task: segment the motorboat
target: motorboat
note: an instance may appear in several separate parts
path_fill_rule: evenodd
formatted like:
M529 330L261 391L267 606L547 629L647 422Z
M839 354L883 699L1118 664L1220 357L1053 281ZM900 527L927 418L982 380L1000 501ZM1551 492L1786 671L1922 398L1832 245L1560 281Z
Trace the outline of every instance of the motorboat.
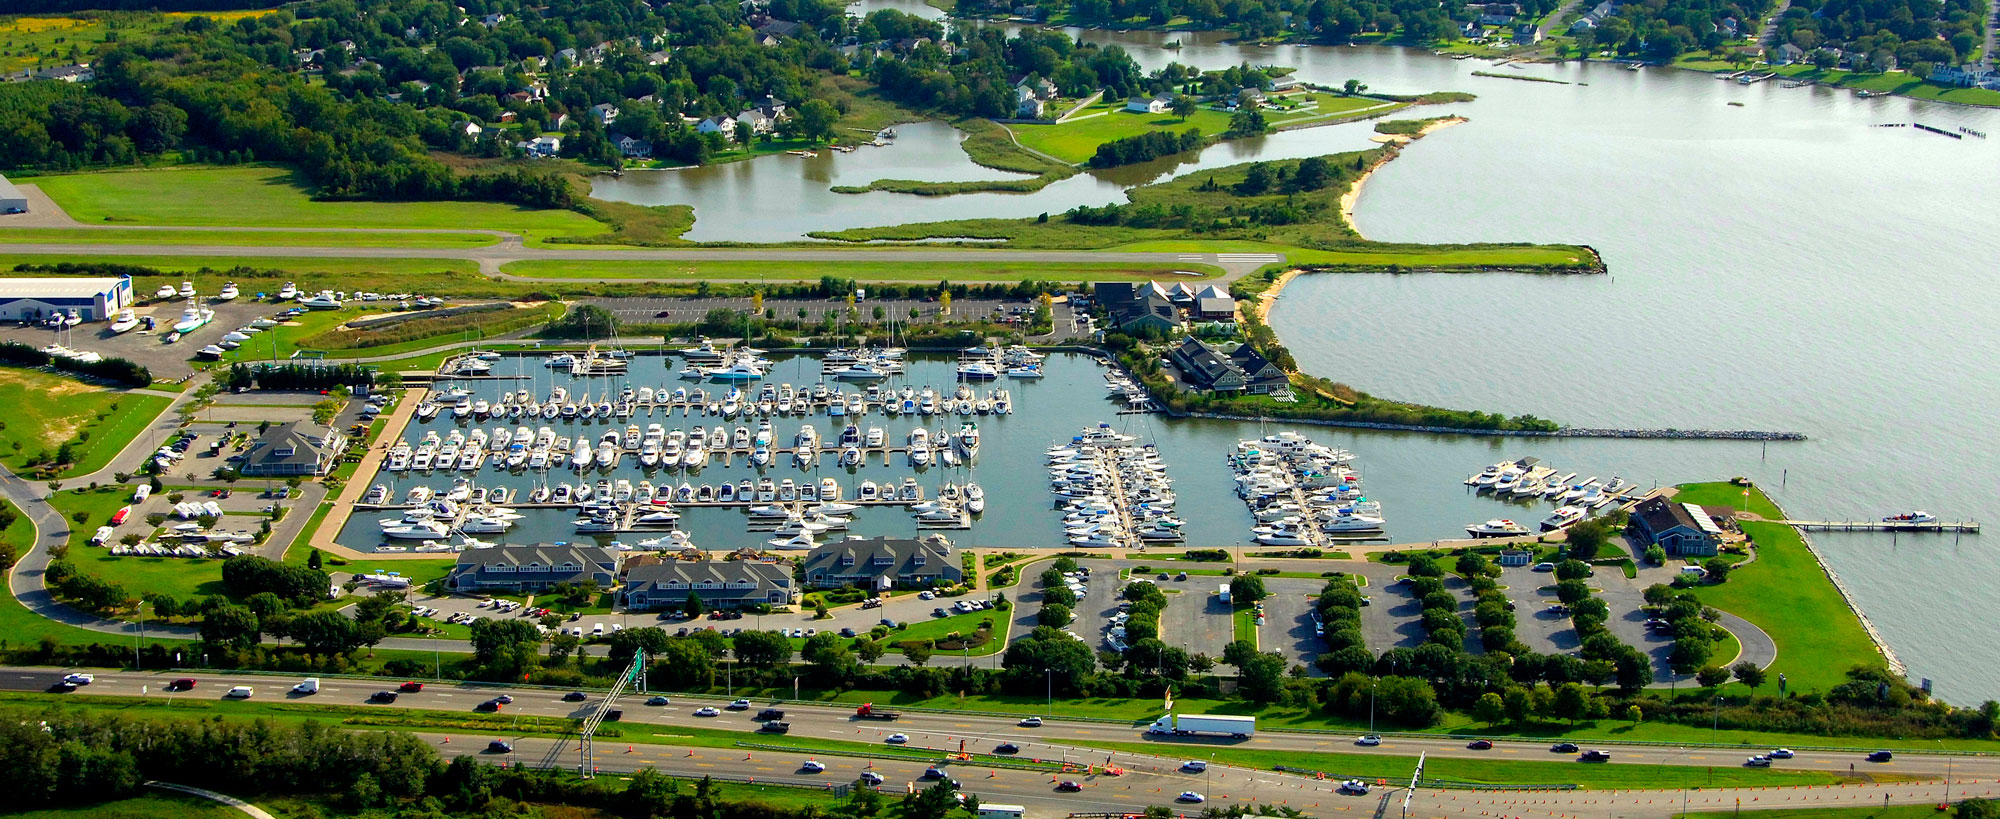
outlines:
M1467 533L1474 538L1489 538L1523 536L1530 533L1527 528L1509 519L1494 519L1482 523L1466 527Z
M336 310L342 307L342 303L335 295L333 291L324 290L319 293L300 301L301 306L314 310Z
M229 301L235 299L240 295L240 291L237 285L232 281L225 284L214 298L217 301Z
M962 491L965 499L965 509L972 514L982 514L986 507L985 495L982 488L977 483L967 483Z
M213 343L202 348L197 351L197 356L203 359L212 361L219 360L227 352L221 347Z
M176 289L171 285L162 285L155 293L155 298L162 299L169 299L174 298L178 295Z
M184 335L210 323L214 317L213 310L192 301L184 311L181 319L171 326L171 330L175 333Z
M288 281L283 286L278 292L277 297L280 301L290 301L297 297L299 291L294 282Z
M182 281L179 287L178 294L180 298L192 298L196 295L196 291L191 281Z
M1554 513L1540 524L1543 531L1559 530L1569 526L1582 519L1587 511L1581 506L1567 505L1556 509Z
M959 379L966 380L991 380L997 378L999 374L995 367L983 361L968 361L958 366L956 371Z
M1917 524L1933 523L1938 521L1937 515L1921 510L1915 510L1910 512L1885 517L1881 520L1886 523Z
M109 330L115 334L121 334L136 328L140 322L133 309L125 309L119 313L117 319L111 323Z

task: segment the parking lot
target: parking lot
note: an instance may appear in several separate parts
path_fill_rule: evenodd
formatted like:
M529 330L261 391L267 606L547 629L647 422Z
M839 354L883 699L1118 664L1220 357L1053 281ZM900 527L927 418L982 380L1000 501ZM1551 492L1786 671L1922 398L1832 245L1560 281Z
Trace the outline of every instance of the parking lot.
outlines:
M1557 602L1553 596L1543 596L1539 590L1555 581L1549 572L1535 572L1528 566L1504 567L1499 581L1508 600L1515 604L1516 638L1533 651L1544 654L1566 654L1579 649L1579 641L1566 614L1549 611L1548 607Z
M1265 600L1266 624L1258 629L1260 650L1277 652L1284 655L1289 665L1305 665L1315 677L1321 674L1313 665L1318 656L1326 651L1326 643L1315 631L1315 624L1311 615L1319 592L1325 585L1325 581L1317 579L1266 577L1262 579L1269 595Z
M56 342L73 349L99 353L108 358L125 358L147 367L157 379L175 379L193 372L192 357L201 347L218 342L223 335L259 316L274 315L280 308L268 303L260 303L247 299L208 304L215 312L214 320L171 345L163 342L163 338L180 318L186 302L176 298L134 307L135 314L142 318L152 316L157 327L153 330L136 329L123 334L111 334L108 322L91 322L67 331L57 331L40 327L23 327L16 324L0 327L0 340L15 341L39 348Z

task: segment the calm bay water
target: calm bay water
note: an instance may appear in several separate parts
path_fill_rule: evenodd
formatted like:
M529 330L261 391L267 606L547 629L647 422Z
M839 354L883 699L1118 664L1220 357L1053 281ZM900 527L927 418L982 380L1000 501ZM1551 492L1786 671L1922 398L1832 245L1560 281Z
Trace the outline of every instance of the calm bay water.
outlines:
M1187 47L1164 51L1160 33L1071 31L1088 41L1122 45L1148 70L1175 61L1212 69L1245 62L1293 66L1302 80L1335 86L1354 77L1383 92L1472 91L1479 101L1431 108L1472 118L1414 146L1368 181L1356 218L1363 234L1386 241L1551 241L1588 243L1603 252L1612 273L1604 277L1323 275L1301 278L1285 294L1272 320L1307 369L1382 395L1597 425L1759 428L1805 431L1812 440L1790 445L1653 441L1502 441L1465 437L1315 431L1313 436L1359 452L1371 495L1385 501L1397 541L1449 536L1463 524L1498 515L1539 517L1465 496L1457 481L1486 462L1531 454L1586 475L1621 475L1646 485L1747 475L1763 483L1797 518L1864 519L1920 507L1950 518L2000 519L1996 435L1984 419L1999 400L1997 301L1987 272L2000 253L2000 150L1988 139L1955 140L1889 124L1912 122L2000 133L2000 112L1824 89L1734 84L1691 72L1581 64L1500 68L1397 48L1238 48L1211 34L1175 34ZM1370 125L1362 122L1210 147L1192 164L1125 169L1114 179L1083 174L1033 194L914 199L835 196L775 158L739 165L726 185L679 173L599 187L599 196L696 205L695 239L781 240L819 229L977 216L1020 216L1121 200L1120 188L1196 168L1365 147ZM1909 669L1956 703L2000 696L2000 650L1977 624L2000 619L2000 560L1976 538L1818 534L1814 539ZM1153 422L1184 496L1228 486L1218 458L1230 441L1256 432L1234 425ZM836 156L828 164L880 162L839 176L843 184L920 172L884 172L934 162L950 135L910 127L898 148ZM1230 499L1189 518L1202 542L1238 542L1247 525ZM1026 437L1032 447L1104 414L1094 405ZM1569 85L1472 77L1474 69L1547 77ZM935 17L912 0L871 0L855 10L891 7ZM761 205L750 219L735 201ZM961 179L954 167L922 166Z

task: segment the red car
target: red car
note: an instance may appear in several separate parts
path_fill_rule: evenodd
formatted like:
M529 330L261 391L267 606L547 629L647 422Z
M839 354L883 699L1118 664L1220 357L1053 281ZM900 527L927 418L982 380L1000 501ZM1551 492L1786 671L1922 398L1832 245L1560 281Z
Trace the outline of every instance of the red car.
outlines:
M404 693L412 693L422 691L423 684L419 682L405 682L398 687L398 691Z
M1064 780L1057 785L1056 790L1060 792L1077 792L1082 790L1082 786L1077 782L1072 780Z
M1493 748L1493 742L1482 739L1473 741L1467 745L1467 749L1480 750L1488 750Z
M197 681L192 678L182 678L171 681L168 686L169 690L178 691L190 690L196 687Z

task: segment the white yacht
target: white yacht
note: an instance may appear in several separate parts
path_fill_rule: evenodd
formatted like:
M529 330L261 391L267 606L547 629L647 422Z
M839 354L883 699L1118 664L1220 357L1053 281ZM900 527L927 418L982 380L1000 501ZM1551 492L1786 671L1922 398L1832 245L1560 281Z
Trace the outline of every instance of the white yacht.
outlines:
M110 326L110 331L115 334L121 334L132 330L139 324L139 320L134 311L128 308L120 312L117 318Z
M183 335L208 324L213 320L214 314L213 310L192 301L184 311L181 319L171 327L172 331Z
M1529 533L1527 528L1509 519L1493 519L1483 523L1466 527L1467 533L1474 538L1489 538L1523 536Z
M1577 506L1567 505L1559 508L1548 518L1540 524L1543 531L1559 530L1571 525L1582 519L1586 512L1584 508Z
M324 290L319 293L301 300L300 304L308 309L319 310L336 310L342 308L342 303L331 290Z
M214 298L217 301L229 301L235 299L240 295L240 291L237 285L233 281L225 284Z

